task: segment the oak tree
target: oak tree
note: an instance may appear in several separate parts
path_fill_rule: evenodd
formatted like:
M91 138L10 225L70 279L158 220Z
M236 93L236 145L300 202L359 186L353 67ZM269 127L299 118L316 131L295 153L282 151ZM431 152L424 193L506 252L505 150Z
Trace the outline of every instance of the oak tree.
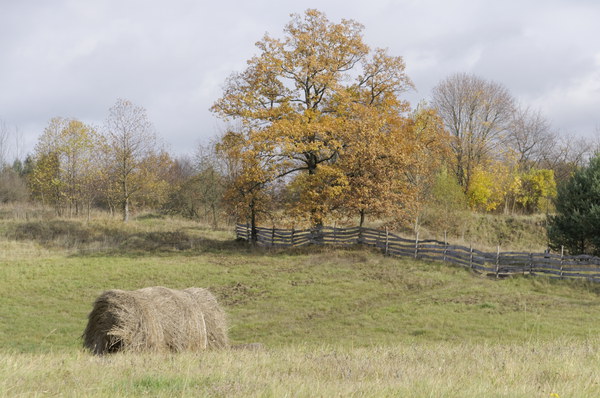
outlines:
M305 215L313 225L320 226L332 209L339 205L339 197L347 189L350 177L356 176L355 170L343 169L343 156L355 158L361 154L359 148L365 134L382 139L400 124L395 119L408 109L407 103L399 99L398 94L413 86L404 71L405 67L402 57L389 56L385 50L370 51L362 37L362 25L350 20L333 23L321 12L309 9L302 15L292 15L292 20L285 26L283 39L276 39L267 35L256 44L261 53L250 59L245 71L233 75L227 80L222 97L210 108L222 118L241 120L247 131L247 147L262 159L249 168L255 170L269 163L267 175L271 180L285 178L290 181L290 187L297 197L293 209L299 215ZM366 115L374 126L365 126L358 115ZM260 186L266 185L264 174L254 182Z

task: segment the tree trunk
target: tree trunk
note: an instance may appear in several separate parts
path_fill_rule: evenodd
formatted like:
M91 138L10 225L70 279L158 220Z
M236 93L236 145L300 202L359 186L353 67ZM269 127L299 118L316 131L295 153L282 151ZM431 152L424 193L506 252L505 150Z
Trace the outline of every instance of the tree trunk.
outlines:
M129 220L129 197L126 196L124 199L123 208L123 220L124 222L128 222Z
M323 226L323 218L318 209L315 209L311 210L311 216L310 218L313 228L318 229L322 228Z
M256 225L256 215L255 204L252 200L249 206L250 211L251 229L251 241L253 244L257 243L257 239L258 233Z
M418 214L415 217L414 230L416 235L418 236L419 231L420 227L420 218Z
M319 209L315 207L311 211L311 216L310 218L312 226L317 230L320 230L323 226L323 217L320 213ZM307 154L306 156L307 160L306 165L307 163L308 175L315 175L317 171L317 157L313 154Z
M359 227L361 227L362 229L365 219L365 211L366 210L362 209L359 211L360 217Z
M218 227L218 223L216 213L216 207L214 203L213 204L212 202L211 207L213 222L213 229L215 229L215 231Z

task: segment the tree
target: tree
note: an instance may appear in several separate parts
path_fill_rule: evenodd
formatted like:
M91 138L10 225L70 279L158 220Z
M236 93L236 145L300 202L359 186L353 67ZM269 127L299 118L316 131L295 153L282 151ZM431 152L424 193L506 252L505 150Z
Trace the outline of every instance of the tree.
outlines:
M143 189L144 185L152 181L156 175L156 171L161 167L153 167L154 163L148 159L157 155L157 139L145 109L134 105L131 101L120 99L109 110L109 115L105 123L107 143L105 153L106 157L105 164L107 168L106 174L109 179L106 189L111 197L115 197L118 202L123 214L123 221L129 221L130 207L133 198ZM160 161L160 156L154 159Z
M205 146L198 146L195 156L197 173L191 181L198 189L198 193L196 196L198 203L202 208L205 219L209 219L215 229L218 227L218 215L222 210L222 202L225 186L225 182L224 165L215 148L216 143L214 141Z
M516 154L516 159L519 169L523 171L537 167L550 150L556 141L557 137L551 130L550 124L542 115L539 111L534 111L527 107L517 107L513 113L508 129L507 142Z
M161 151L150 153L140 161L139 166L138 174L135 182L139 189L135 194L135 200L141 207L157 209L161 208L168 199L169 193L173 187L170 184L170 172L174 164L174 161L166 150Z
M45 194L46 198L53 198L53 203L59 213L66 207L71 215L78 215L84 204L89 210L93 197L97 194L95 187L99 174L97 159L100 146L100 136L94 129L78 120L56 117L51 120L38 141L35 150L36 162L34 168L33 182L36 192Z
M41 201L43 205L54 205L56 210L60 215L61 209L62 197L61 192L62 186L60 178L60 166L59 155L55 152L42 153L37 156L31 173L28 174L28 184L32 192L33 197Z
M515 188L515 201L525 213L531 214L537 211L548 211L550 201L557 195L556 184L553 171L545 169L530 169L530 170L518 176Z
M231 213L237 216L238 220L243 220L251 224L251 240L257 242L257 222L260 217L268 213L271 203L268 188L269 184L274 180L274 164L270 158L261 155L261 146L249 139L248 134L243 132L228 131L215 146L215 153L223 160L228 172L224 173L225 183L223 198Z
M347 173L339 165L344 154L354 153L359 139L356 114L366 115L375 110L379 112L378 116L368 116L381 127L372 126L361 133L384 134L390 131L393 119L408 108L407 103L398 99L398 94L411 88L412 84L404 72L405 67L402 58L390 56L383 50L375 50L372 55L362 39L362 25L350 20L333 23L321 12L308 9L303 16L294 14L284 30L286 36L281 40L266 36L256 44L261 53L249 60L247 70L230 77L226 83L223 96L210 109L223 118L241 120L247 130L246 147L260 157L263 166L269 161L267 176L273 180L283 178L293 179L290 187L297 197L294 208L298 215L306 215L314 226L322 225L326 216L338 203L338 198L347 184ZM265 186L268 182L261 177L246 187ZM249 169L260 170L259 164L248 165Z
M0 120L0 171L7 165L8 159L8 140L9 136L8 129L5 122L2 120Z
M453 137L451 144L453 155L453 167L459 183L463 188L465 192L469 191L473 176L478 167L484 162L494 155L500 144L505 141L507 130L512 117L514 106L514 100L508 92L502 85L482 79L471 74L460 73L451 76L440 82L433 90L433 105L444 122L446 128Z
M467 200L464 192L458 183L454 174L455 173L449 172L446 166L442 165L434 177L427 203L426 209L427 209L425 220L427 224L435 228L439 231L457 230L458 225L462 223L464 212L467 208Z
M402 169L407 178L409 185L414 189L414 195L411 201L414 219L415 233L419 229L420 221L425 209L426 204L431 201L439 174L447 162L449 155L449 137L441 119L435 110L428 107L424 104L420 104L407 123L407 133L404 139L410 144L400 153L408 159L408 164Z
M559 249L562 245L572 254L600 254L600 156L596 155L590 161L588 166L577 170L567 183L559 187L555 203L557 215L549 217L548 232L549 242L554 249Z
M594 147L589 141L584 138L574 136L570 134L562 134L552 141L549 141L547 150L542 153L538 168L553 170L556 182L559 186L567 182L576 170L584 166L593 153Z
M15 202L23 201L27 200L29 193L24 179L21 173L22 169L22 165L19 159L15 159L12 166L10 166L8 159L9 147L9 140L10 136L9 131L5 122L0 119L0 203Z
M198 218L198 213L196 207L196 200L194 186L191 182L196 173L196 168L189 156L183 156L174 160L173 164L170 170L169 177L169 182L172 188L169 193L169 198L163 206L163 211L170 214L178 214L185 217L192 218Z

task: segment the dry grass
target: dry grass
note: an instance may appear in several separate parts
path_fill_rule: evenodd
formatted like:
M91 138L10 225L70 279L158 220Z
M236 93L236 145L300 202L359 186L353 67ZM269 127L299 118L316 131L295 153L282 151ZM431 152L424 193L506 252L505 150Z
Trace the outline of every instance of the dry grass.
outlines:
M90 220L61 218L28 220L0 220L0 236L4 237L0 241L33 243L47 250L72 254L145 254L151 252L174 252L206 248L214 240L221 242L225 239L231 239L231 229L216 230L194 222L177 218L149 215L124 223L118 219L105 214Z
M119 351L166 351L203 350L211 348L223 348L228 346L227 329L224 311L220 308L214 296L207 289L191 288L183 290L176 290L163 287L151 287L133 291L113 290L106 291L96 299L83 336L85 347L96 354L102 354Z
M213 232L187 221L148 217L125 225L113 220L95 220L48 227L35 223L0 222L0 372L0 396L133 397L137 396L282 397L346 396L471 397L593 397L600 396L600 363L597 332L600 327L600 287L596 284L522 277L499 281L479 278L462 269L438 264L386 257L360 248L342 249L315 247L292 250L255 250L232 242L234 236L222 231ZM190 285L207 286L225 304L231 321L230 337L233 343L262 342L267 349L261 351L213 350L190 353L121 353L99 357L78 348L91 302L104 290L117 287L132 290L157 284L182 289ZM172 246L181 236L194 246ZM20 225L25 225L22 236L13 235ZM76 235L86 229L90 235Z
M57 354L0 354L0 360L4 365L0 369L0 396L15 396L130 397L145 396L168 397L394 397L563 397L596 397L600 395L600 354L596 348L599 341L572 341L563 339L551 342L498 345L458 343L404 344L392 346L351 349L335 347L310 348L297 346L265 351L207 351L196 354L120 354L99 358L80 352Z

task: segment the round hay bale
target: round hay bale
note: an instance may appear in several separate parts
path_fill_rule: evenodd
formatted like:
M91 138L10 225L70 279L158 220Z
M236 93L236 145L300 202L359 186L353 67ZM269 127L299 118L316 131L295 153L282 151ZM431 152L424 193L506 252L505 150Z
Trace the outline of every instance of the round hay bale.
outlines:
M208 290L200 288L190 288L183 290L175 290L163 287L149 287L134 291L114 290L105 291L97 298L88 317L88 323L83 335L83 345L96 354L104 354L123 350L130 351L168 351L201 350L217 348L224 348L228 346L227 330L225 313L219 306L215 298Z

